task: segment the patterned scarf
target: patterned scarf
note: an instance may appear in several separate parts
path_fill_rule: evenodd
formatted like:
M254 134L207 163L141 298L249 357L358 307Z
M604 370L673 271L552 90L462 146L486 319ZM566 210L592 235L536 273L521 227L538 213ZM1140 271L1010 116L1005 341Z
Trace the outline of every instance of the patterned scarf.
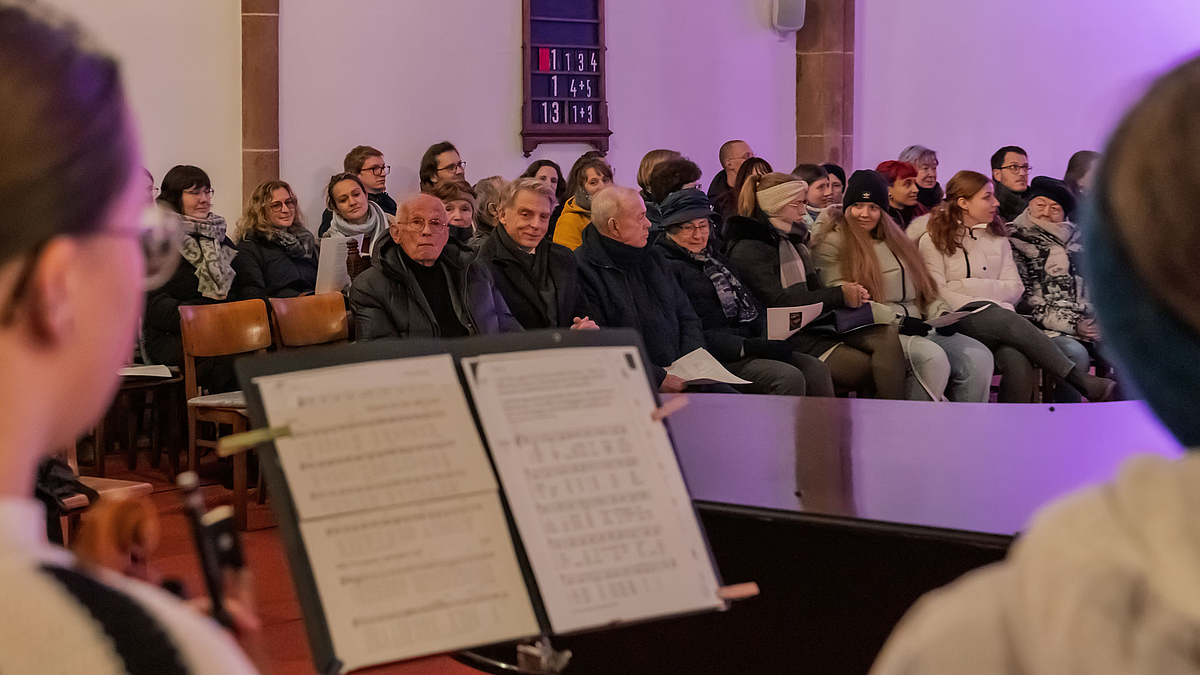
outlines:
M692 257L703 264L704 271L712 283L720 301L723 314L729 319L738 323L748 323L755 320L759 315L759 311L751 301L748 293L741 283L726 266L706 252L691 253Z
M360 224L354 224L347 221L335 210L332 211L331 225L323 237L356 237L360 235L367 235L365 244L363 248L369 251L374 250L377 242L389 233L389 226L387 216L381 207L373 201L368 201L368 214L366 220Z
M317 256L317 244L314 236L306 227L298 223L294 223L285 229L275 227L257 231L253 233L254 238L272 243L284 249L291 258L312 258Z
M226 233L226 219L211 213L206 219L200 219L181 215L186 235L181 244L180 251L185 260L195 268L199 291L204 297L215 300L225 300L231 288L235 273L230 264L236 253L236 249L223 245Z

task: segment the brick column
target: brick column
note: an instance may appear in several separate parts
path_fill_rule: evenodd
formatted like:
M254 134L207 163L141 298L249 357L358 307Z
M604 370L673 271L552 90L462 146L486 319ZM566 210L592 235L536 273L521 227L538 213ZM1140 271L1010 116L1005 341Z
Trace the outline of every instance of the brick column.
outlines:
M243 202L258 184L279 177L279 24L279 0L242 0L242 180Z
M797 163L836 163L848 169L852 157L853 139L854 41L854 0L808 0L804 27L798 32L796 41L797 61L797 118L796 123L797 145Z

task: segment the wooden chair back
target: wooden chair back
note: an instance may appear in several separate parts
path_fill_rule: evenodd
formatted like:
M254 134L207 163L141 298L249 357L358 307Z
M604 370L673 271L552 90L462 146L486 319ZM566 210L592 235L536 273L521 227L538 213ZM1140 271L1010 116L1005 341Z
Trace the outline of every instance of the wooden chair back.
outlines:
M185 395L190 398L201 394L196 377L195 358L225 356L263 351L272 345L272 338L266 304L261 300L253 299L242 301L204 305L188 305L179 307L184 358Z
M278 346L291 348L347 341L349 336L348 318L342 293L331 292L322 294L290 298L270 298L274 317L275 339Z

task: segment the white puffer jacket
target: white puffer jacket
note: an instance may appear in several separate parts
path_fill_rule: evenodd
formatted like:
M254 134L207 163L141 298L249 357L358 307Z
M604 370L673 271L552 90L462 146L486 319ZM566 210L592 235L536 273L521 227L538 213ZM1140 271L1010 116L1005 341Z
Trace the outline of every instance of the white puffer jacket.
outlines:
M997 236L988 231L986 223L970 228L962 237L959 249L953 255L945 256L937 249L928 233L921 234L919 248L929 270L938 286L941 297L954 311L974 301L991 301L1011 311L1024 294L1025 289L1015 264L1011 247L1007 236Z

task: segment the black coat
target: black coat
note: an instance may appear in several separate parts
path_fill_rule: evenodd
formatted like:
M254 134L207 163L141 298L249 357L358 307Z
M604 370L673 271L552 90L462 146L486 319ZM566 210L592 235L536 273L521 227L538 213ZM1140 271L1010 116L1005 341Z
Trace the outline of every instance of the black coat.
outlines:
M371 268L357 276L350 287L349 300L356 327L356 339L419 337L440 337L440 329L415 277L406 268L399 245L391 239L383 239ZM473 256L463 248L447 245L439 259L448 276L454 309L464 327L473 335L520 331L522 327L513 316L499 291L495 287L488 266L473 260Z
M211 299L200 294L196 268L180 256L175 272L169 280L160 287L147 293L143 325L143 343L148 357L153 363L174 366L183 366L183 353L179 309L183 305L213 304L221 301ZM236 276L226 301L240 300ZM227 239L223 239L222 245L234 249L234 245ZM236 255L232 264L237 264Z
M807 265L806 284L797 284L784 288L780 276L779 242L782 235L769 223L741 216L735 216L726 222L726 239L725 252L732 265L732 270L761 303L768 307L784 307L823 303L826 310L846 307L842 290L838 287L826 288L821 285L816 269L812 264ZM798 248L803 244L794 241Z
M397 209L397 202L389 195L385 192L367 193L368 200L379 205L386 214L395 216ZM322 220L317 232L317 238L323 237L326 231L331 227L332 221L332 213L327 207L322 214Z
M684 291L701 322L708 351L720 361L735 361L744 356L745 340L755 338L764 338L766 334L766 312L752 296L751 301L759 311L758 317L751 322L737 323L725 315L718 295L712 281L704 270L704 265L667 236L662 236L656 242ZM717 252L711 254L732 271L732 264Z
M517 321L527 330L554 328L571 328L575 317L591 317L591 309L584 294L579 287L577 265L571 250L544 237L534 255L547 257L549 273L555 284L558 323L552 323L538 290L525 267L503 243L499 232L494 232L483 240L478 255L479 262L487 264L491 270L493 281Z
M1027 208L1029 200L1029 190L1019 193L1013 191L997 181L994 185L994 195L999 203L998 213L1006 224L1014 221Z
M285 298L313 292L315 287L318 265L317 255L299 258L291 256L285 248L275 243L257 238L242 239L238 246L238 253L232 264L236 274L234 283L239 299L260 298L265 299L274 297Z
M638 257L637 268L619 266L608 250L604 236L594 226L584 229L582 245L574 252L579 268L580 286L595 312L591 317L601 326L634 328L640 331L651 364L647 364L660 383L665 376L665 368L681 357L697 349L706 347L702 325L685 293L661 252L653 246ZM618 248L625 245L613 242Z

